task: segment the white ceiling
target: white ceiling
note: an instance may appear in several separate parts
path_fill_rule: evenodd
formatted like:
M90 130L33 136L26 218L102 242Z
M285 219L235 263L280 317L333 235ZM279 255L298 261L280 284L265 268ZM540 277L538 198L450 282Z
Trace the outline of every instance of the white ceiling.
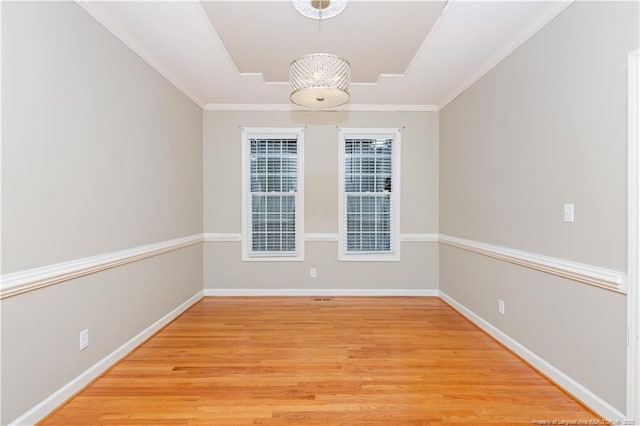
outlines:
M445 1L413 2L396 1L392 2L362 2L352 2L339 16L323 21L323 51L347 58L352 67L352 81L363 83L375 83L381 74L403 74L442 11ZM232 59L241 73L262 73L268 82L286 82L289 77L289 65L294 58L319 51L318 42L318 21L304 17L295 10L291 1L255 1L247 2L215 1L201 4Z
M350 0L343 14L323 22L324 51L345 57L352 65L351 108L438 110L453 99L568 6L571 1L460 1L397 0L379 1ZM296 57L318 50L318 22L297 14L290 0L258 1L211 1L79 2L80 5L201 107L209 109L248 108L289 108L288 65Z

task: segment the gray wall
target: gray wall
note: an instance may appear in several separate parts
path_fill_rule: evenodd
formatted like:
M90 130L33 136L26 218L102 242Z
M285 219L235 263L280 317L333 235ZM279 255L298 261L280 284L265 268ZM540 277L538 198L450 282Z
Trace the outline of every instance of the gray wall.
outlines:
M627 54L638 47L638 3L576 2L443 110L440 117L440 231L444 234L618 270L626 271L626 236ZM624 412L625 406L626 296L533 271L445 246L440 253L440 289ZM575 203L575 223L563 223L563 203ZM506 316L497 316L497 298L506 300Z
M441 112L389 113L225 112L200 110L74 3L3 3L2 8L2 202L2 270L4 274L198 233L239 233L241 229L241 143L239 126L305 126L305 233L336 233L338 228L338 147L336 127L405 127L402 136L402 233L441 233L619 270L626 269L626 53L638 47L637 3L575 3ZM242 262L239 242L210 242L195 246L2 300L2 424L16 418L203 288L245 288L296 288L437 289L441 289L616 407L625 409L625 296L445 246L421 242L402 242L402 261L381 263L338 262L336 242L306 242L306 261L282 263ZM562 203L576 204L576 224L562 224ZM91 346L82 352L77 350L79 330L90 328ZM496 313L496 299L506 300L506 316ZM308 269L318 267L318 279L309 279Z
M3 3L2 9L2 270L4 274L200 233L202 229L202 111L74 3ZM202 245L198 245L30 293L2 300L2 425L13 420L202 289ZM78 349L78 333L85 328L90 328L90 347L80 353Z
M241 126L281 127L288 126L306 126L304 143L305 161L304 199L305 203L305 233L338 233L338 132L336 127L403 127L401 146L401 233L438 233L438 114L430 112L393 113L373 112L239 112L205 111L203 136L204 152L204 233L240 233L242 193L241 178ZM241 244L237 242L209 242L205 244L204 266L205 289L294 288L438 289L438 244L423 242L402 242L400 262L338 262L337 242L305 242L305 262L241 262ZM317 267L318 278L309 279L309 267Z

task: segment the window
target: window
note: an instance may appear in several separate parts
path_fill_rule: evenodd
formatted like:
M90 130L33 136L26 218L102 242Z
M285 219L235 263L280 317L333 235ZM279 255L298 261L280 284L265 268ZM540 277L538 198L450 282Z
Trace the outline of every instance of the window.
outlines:
M243 152L243 225L242 229L243 251L243 260L303 260L303 246L300 238L303 232L302 195L303 181L302 177L303 137L302 129L280 128L244 128L242 132Z
M400 260L399 234L400 156L400 132L396 129L341 129L339 150L340 154L340 227L339 260L365 261Z

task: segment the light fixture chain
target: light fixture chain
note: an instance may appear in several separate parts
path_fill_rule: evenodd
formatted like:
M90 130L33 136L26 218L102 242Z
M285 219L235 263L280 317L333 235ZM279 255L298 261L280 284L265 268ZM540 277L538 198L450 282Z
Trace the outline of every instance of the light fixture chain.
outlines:
M319 0L319 6L318 10L319 14L319 52L321 53L323 52L322 33L322 10L323 4L322 0Z

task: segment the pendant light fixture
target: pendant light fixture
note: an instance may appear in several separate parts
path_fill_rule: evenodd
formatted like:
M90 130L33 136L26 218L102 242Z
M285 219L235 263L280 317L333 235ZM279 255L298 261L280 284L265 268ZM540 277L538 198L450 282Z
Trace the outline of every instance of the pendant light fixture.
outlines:
M290 79L291 89L290 100L298 105L315 109L329 108L338 106L347 103L350 99L349 89L350 81L350 65L348 61L333 54L323 53L322 38L322 20L333 17L342 12L346 5L346 0L293 0L294 6L302 15L319 21L319 52L306 55L296 59L290 64Z

